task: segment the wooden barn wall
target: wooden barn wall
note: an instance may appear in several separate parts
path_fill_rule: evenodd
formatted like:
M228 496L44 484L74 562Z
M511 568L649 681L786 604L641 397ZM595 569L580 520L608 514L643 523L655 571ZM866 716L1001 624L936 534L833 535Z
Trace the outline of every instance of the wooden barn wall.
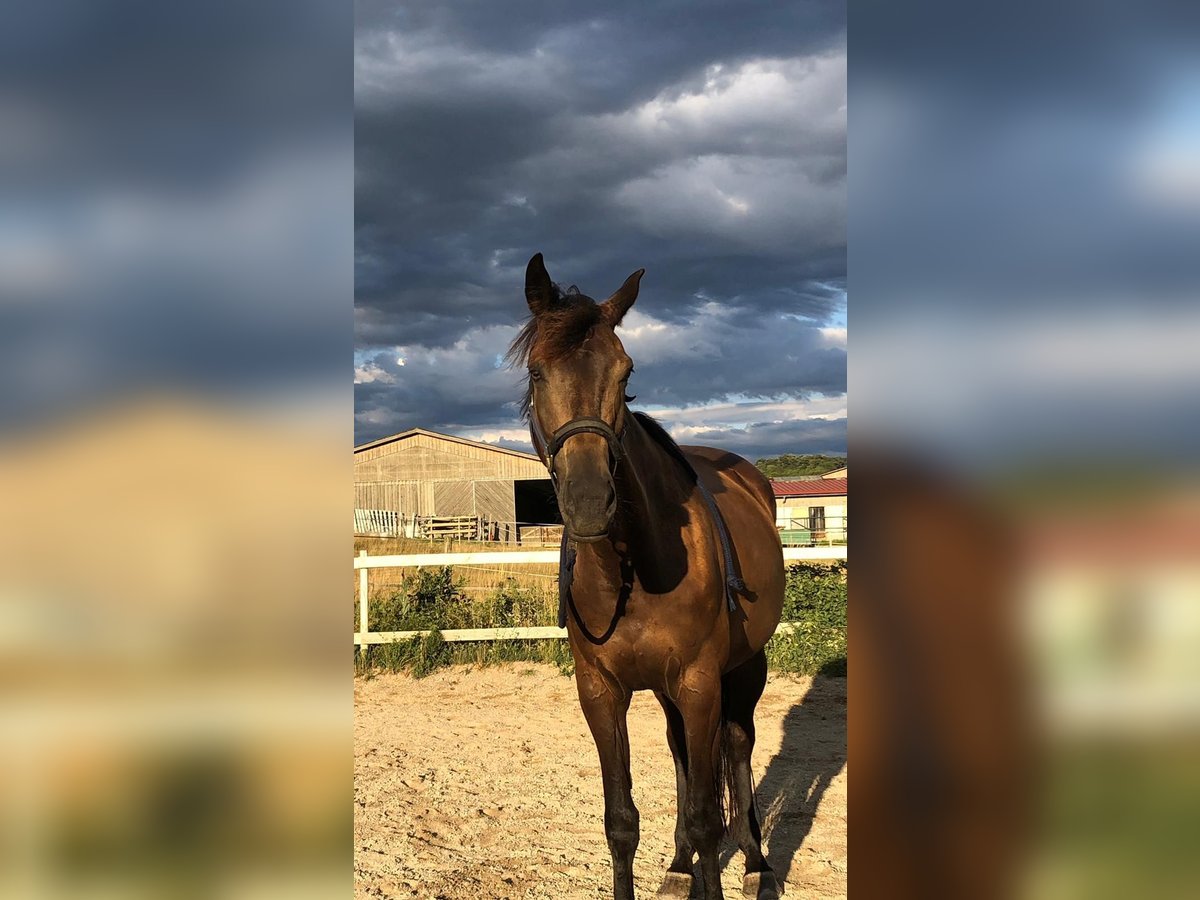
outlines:
M514 522L516 518L514 483L510 481L477 481L473 483L475 513L493 522Z
M514 480L547 477L541 461L487 448L482 448L422 435L414 435L402 440L357 452L355 456L355 481L466 481L484 479Z
M515 480L546 479L543 463L507 453L418 434L355 454L355 508L393 510L408 516L457 516L478 515L495 522L513 522L516 517L514 486Z
M355 509L391 510L403 513L408 516L425 516L434 514L433 485L411 482L355 482Z
M472 481L455 481L453 482L433 482L434 508L436 516L470 516L475 514L473 500Z

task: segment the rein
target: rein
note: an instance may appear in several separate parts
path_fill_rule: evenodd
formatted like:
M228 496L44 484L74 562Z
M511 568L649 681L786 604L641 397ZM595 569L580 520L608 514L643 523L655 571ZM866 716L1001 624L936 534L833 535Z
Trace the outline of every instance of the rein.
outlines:
M545 438L535 412L531 408L529 418L531 428L538 443L541 447L554 489L557 497L558 477L555 468L555 458L568 438L576 434L585 433L599 434L607 440L614 467L625 458L622 442L625 431L624 424L619 434L604 420L592 417L581 417L569 421L555 431L549 440ZM564 521L560 550L558 585L559 594L558 627L565 628L576 553L568 528Z
M571 420L555 431L548 442L538 423L536 413L531 411L529 419L534 434L544 451L546 464L557 494L557 474L554 467L555 458L567 439L575 434L592 433L602 435L607 441L615 468L625 457L623 445L625 426L619 434L607 423L598 418L582 417ZM725 570L725 596L730 613L737 610L735 595L746 590L744 581L737 572L727 527L712 494L700 480L694 468L680 452L670 454L680 463L696 485L709 510L719 538ZM565 628L570 600L576 551L572 545L574 541L564 522L560 550L558 628Z

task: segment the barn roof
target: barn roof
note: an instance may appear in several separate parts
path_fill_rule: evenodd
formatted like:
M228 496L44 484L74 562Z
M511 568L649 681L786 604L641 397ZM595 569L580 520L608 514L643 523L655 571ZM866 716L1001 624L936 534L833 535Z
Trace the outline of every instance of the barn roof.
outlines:
M848 480L844 478L818 478L810 480L775 480L771 482L775 497L810 496L831 496L846 495Z
M415 428L373 441L354 447L356 453L405 439L417 435L422 435L440 440L488 450L535 462L541 463L540 458L536 455L491 444L419 428Z

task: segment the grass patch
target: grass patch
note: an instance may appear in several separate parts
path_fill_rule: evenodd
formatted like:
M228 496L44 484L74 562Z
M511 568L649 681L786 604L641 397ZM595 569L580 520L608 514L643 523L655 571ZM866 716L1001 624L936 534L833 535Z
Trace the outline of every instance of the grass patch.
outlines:
M557 592L529 586L508 578L486 596L470 595L449 566L421 568L405 576L400 584L372 596L368 619L371 631L429 631L423 636L388 644L375 644L356 654L356 673L368 675L377 670L405 672L420 678L448 665L466 664L480 667L517 662L554 664L565 675L573 674L574 665L566 639L463 642L446 643L440 631L452 629L544 626L554 623L557 610ZM844 675L846 670L846 564L836 563L830 565L798 564L788 568L782 621L797 623L792 633L775 635L766 647L768 663L772 671L803 675Z

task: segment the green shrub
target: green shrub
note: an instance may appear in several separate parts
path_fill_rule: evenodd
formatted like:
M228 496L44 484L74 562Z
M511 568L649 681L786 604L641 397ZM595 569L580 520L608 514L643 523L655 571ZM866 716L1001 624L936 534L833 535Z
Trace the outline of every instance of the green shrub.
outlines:
M369 648L366 669L377 668L393 671L404 671L416 678L422 678L451 662L450 646L443 638L440 630L435 629L422 636L418 636L407 640L384 644L373 645Z
M464 663L482 666L519 661L550 663L566 674L573 674L573 660L565 639L538 641L522 640L445 643L440 631L449 629L540 626L553 623L557 607L557 597L507 580L486 598L473 600L466 595L460 582L454 579L451 567L422 568L405 577L398 589L371 597L368 625L373 632L431 630L427 637L370 646L364 654L359 652L355 670L365 674L375 669L408 672L419 678L445 665Z
M844 561L828 565L801 563L790 566L787 572L782 622L796 623L791 633L778 633L766 646L768 665L774 671L812 676L819 672L845 675L847 644L847 570Z
M421 568L405 576L399 588L387 594L372 596L369 608L369 628L373 631L401 631L437 628L444 629L469 627L462 622L469 617L466 608L467 602L454 578L452 569L448 566Z
M847 570L844 561L830 564L796 563L787 569L782 622L808 622L825 627L836 627L845 628L847 624Z
M454 577L450 567L422 568L405 577L398 590L372 597L369 624L372 631L431 631L427 636L388 644L373 645L357 659L356 671L368 673L373 669L408 672L419 678L445 665L462 663L483 666L509 662L538 662L556 665L565 674L573 674L574 665L567 642L562 639L446 643L440 630L467 628L526 627L552 624L557 608L557 593L527 588L509 579L486 598L471 600ZM773 671L805 675L845 673L847 618L846 564L823 565L804 563L788 567L782 621L796 623L792 631L775 635L766 647L769 666Z
M484 611L488 622L476 627L534 627L553 623L557 609L557 595L552 600L545 593L520 585L511 579L504 582L488 599Z

